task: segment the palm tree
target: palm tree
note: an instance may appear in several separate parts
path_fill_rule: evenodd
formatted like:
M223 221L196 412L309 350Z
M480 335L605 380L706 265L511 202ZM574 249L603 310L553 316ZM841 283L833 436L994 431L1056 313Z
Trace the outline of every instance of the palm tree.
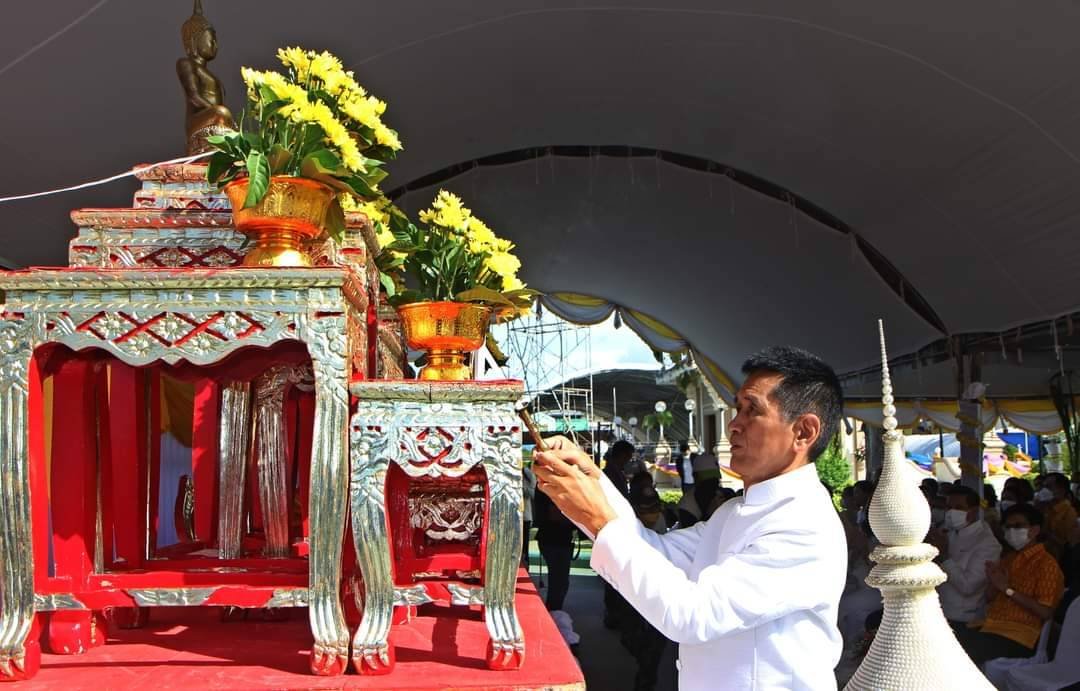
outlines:
M673 415L670 411L666 410L665 411L646 415L642 424L643 429L648 430L659 427L659 439L663 440L663 431L665 426L670 426L673 422Z

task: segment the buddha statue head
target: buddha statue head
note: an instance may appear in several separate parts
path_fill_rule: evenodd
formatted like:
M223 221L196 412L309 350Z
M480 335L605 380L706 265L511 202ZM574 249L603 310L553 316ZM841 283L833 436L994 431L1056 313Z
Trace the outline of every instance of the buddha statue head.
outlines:
M216 34L209 20L203 15L201 0L194 0L193 14L184 23L181 30L181 34L185 50L188 56L193 59L200 58L206 61L212 60L216 56L217 50Z

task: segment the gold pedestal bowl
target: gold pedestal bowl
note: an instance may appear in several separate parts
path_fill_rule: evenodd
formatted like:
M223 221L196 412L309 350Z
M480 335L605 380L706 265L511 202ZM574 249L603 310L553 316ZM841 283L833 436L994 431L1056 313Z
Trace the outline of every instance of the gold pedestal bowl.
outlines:
M247 253L242 263L246 266L271 267L304 267L312 265L312 260L304 250L304 242L322 234L327 211L334 199L335 193L331 187L310 179L287 176L272 176L266 195L253 207L243 208L248 189L248 178L242 178L229 183L224 189L232 205L235 228L252 238L254 245Z
M422 302L403 305L398 308L403 324L406 343L412 349L426 352L428 364L420 370L419 379L431 381L459 381L471 379L473 370L466 364L466 356L480 348L484 343L492 314L492 308L479 304L452 302Z

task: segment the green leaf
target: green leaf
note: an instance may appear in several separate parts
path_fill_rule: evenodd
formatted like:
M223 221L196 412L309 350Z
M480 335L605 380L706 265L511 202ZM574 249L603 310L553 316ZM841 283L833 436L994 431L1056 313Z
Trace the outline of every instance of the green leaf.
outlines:
M248 172L249 185L243 208L249 208L257 204L265 195L269 186L270 170L266 156L260 150L253 150L246 159L246 165Z
M324 222L326 229L328 235L336 241L340 240L344 233L346 228L346 222L344 212L336 197L328 209Z
M344 167L338 156L328 149L323 148L310 153L301 161L301 173L306 177L312 177L316 174L343 177L349 174Z
M304 132L301 151L305 151L311 149L321 142L326 136L324 131L319 125L308 123L304 125Z
M380 273L380 282L388 297L389 298L393 298L396 294L396 283L392 277L384 273Z
M284 170L292 156L292 152L279 144L275 144L271 149L268 157L268 161L270 166L271 174L279 174Z
M476 287L469 290L459 292L455 297L456 300L464 302L482 302L490 304L501 305L512 307L516 305L499 292L485 287Z
M410 253L416 251L417 247L409 240L400 241L396 240L394 242L381 249L386 250Z
M224 152L220 151L211 156L208 162L207 169L207 180L212 183L217 183L229 170L232 166L234 158Z

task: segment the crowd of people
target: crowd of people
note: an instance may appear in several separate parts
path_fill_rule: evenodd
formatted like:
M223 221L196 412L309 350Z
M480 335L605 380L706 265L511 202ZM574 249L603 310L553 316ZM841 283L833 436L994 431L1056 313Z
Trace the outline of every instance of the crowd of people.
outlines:
M1080 595L1080 471L1070 479L1061 473L1049 473L1030 480L1016 476L1006 481L999 501L993 487L986 483L981 494L960 482L942 484L928 477L919 487L931 509L932 522L926 541L938 549L937 562L949 578L938 589L942 609L964 650L980 668L994 658L1032 658L1047 621L1061 623L1070 603ZM840 627L845 643L845 659L853 666L866 651L882 616L880 594L864 582L871 566L869 554L877 542L866 515L875 489L871 482L862 481L843 491L841 516L849 547L849 578L840 607Z

